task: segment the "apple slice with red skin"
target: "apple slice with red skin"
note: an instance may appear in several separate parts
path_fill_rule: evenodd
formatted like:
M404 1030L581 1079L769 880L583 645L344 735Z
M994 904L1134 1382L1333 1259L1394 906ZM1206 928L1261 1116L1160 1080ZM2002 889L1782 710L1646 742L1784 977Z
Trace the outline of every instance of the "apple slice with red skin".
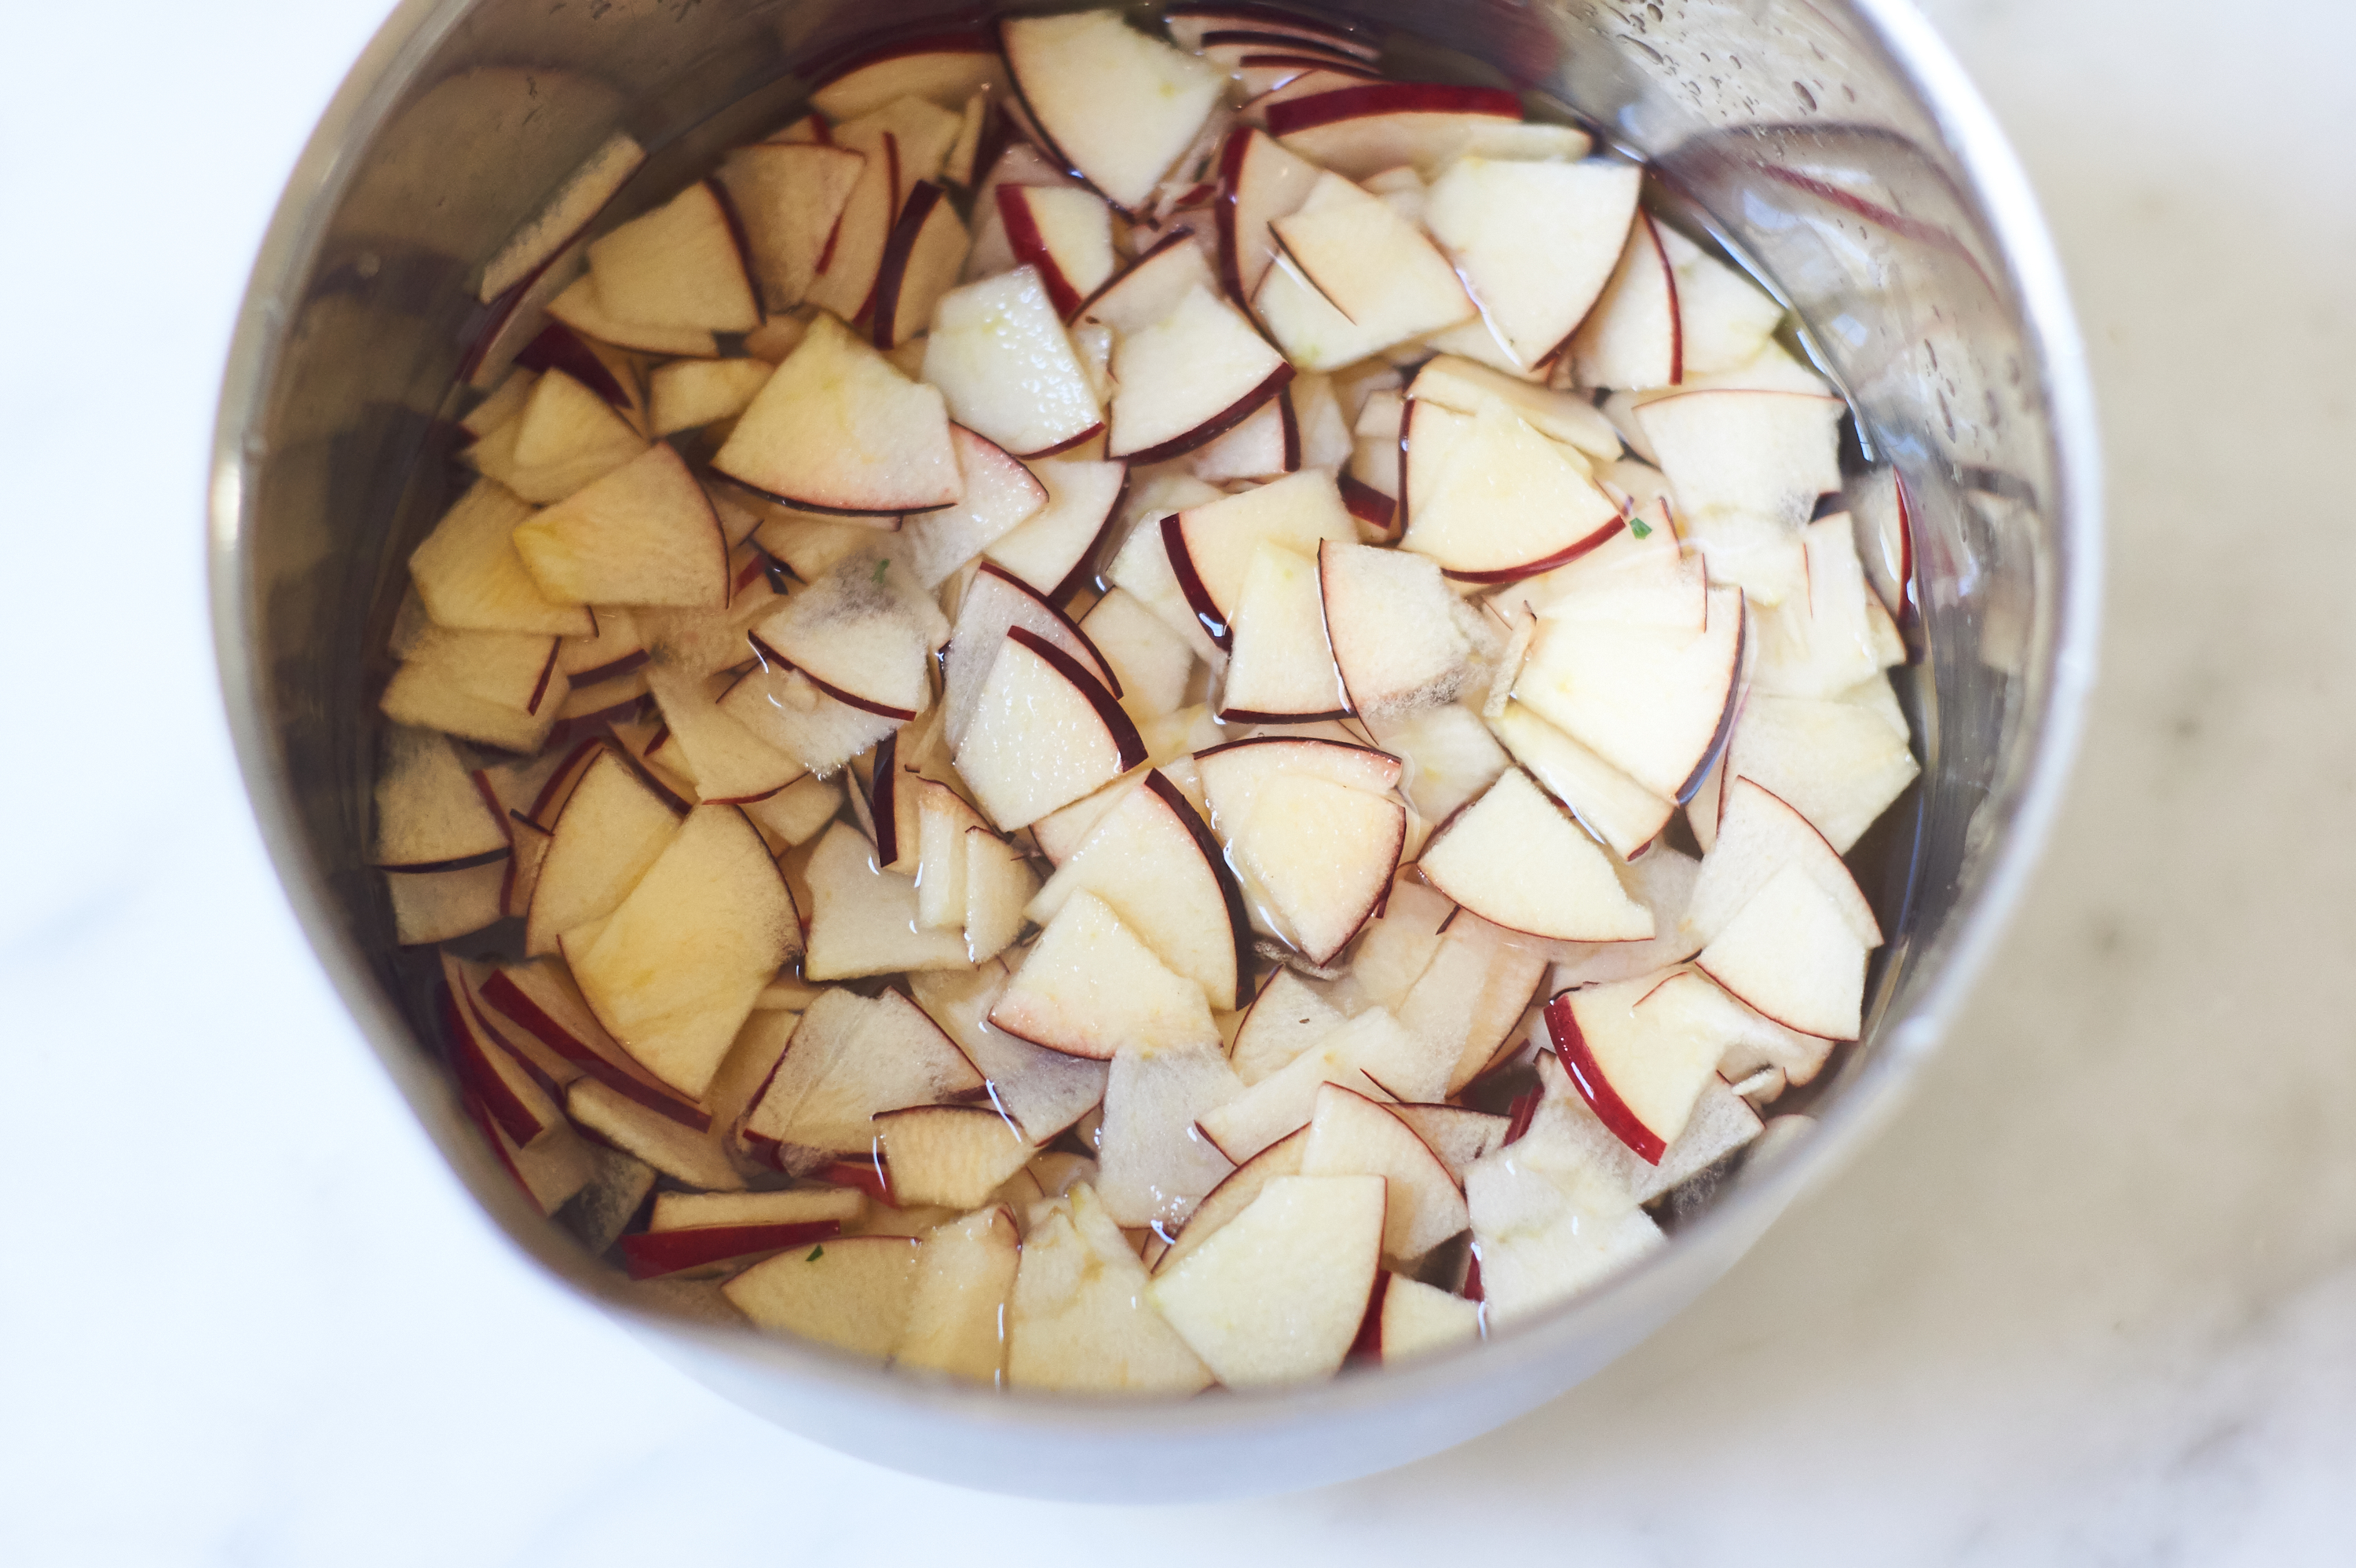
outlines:
M1386 1183L1377 1176L1279 1177L1250 1205L1170 1270L1154 1276L1148 1294L1174 1328L1226 1386L1245 1389L1329 1376L1338 1370L1354 1339L1378 1270L1385 1220Z
M1230 1061L1247 1088L1267 1079L1343 1024L1346 1019L1314 985L1288 967L1278 967L1245 1014L1230 1047Z
M1501 716L1489 721L1494 731L1520 763L1595 837L1624 860L1633 858L1658 836L1676 808L1674 803L1649 791L1519 703L1509 701Z
M1826 701L1770 696L1753 691L1745 698L1727 750L1724 771L1765 787L1805 816L1836 851L1845 854L1922 771L1911 750L1909 731L1870 705L1848 699ZM1713 797L1706 808L1715 837L1717 802ZM1876 676L1877 698L1888 692L1886 681Z
M1379 906L1398 864L1405 836L1405 809L1395 801L1302 773L1286 773L1270 779L1258 791L1250 816L1229 838L1229 852L1237 870L1265 900L1280 932L1312 965L1327 965L1338 956Z
M1577 450L1593 464L1615 462L1623 451L1623 439L1609 420L1580 394L1522 381L1499 370L1454 355L1440 355L1419 368L1405 395L1411 400L1431 403L1467 416L1490 402L1499 402L1550 440Z
M1312 555L1325 540L1354 540L1355 531L1332 475L1318 471L1298 473L1261 486L1165 515L1160 524L1167 557L1179 586L1210 637L1221 647L1231 646L1231 627L1254 555L1261 544L1274 544L1301 555Z
M584 1133L691 1187L704 1190L741 1190L745 1179L723 1149L721 1137L713 1132L698 1133L595 1078L584 1075L567 1087L565 1113Z
M625 1264L633 1278L659 1277L830 1240L863 1211L865 1200L859 1191L830 1188L766 1192L661 1193L657 1196L648 1230L620 1239Z
M806 591L787 597L780 610L759 624L752 635L777 661L802 672L831 697L889 719L906 721L930 704L930 653L925 625L904 595L887 581L894 565L889 557L851 557Z
M975 91L1004 87L1004 71L993 42L982 29L940 31L854 46L850 55L814 67L812 74L825 73L810 97L811 107L827 119L837 123L860 117L901 99L915 97L945 108L958 108Z
M1609 283L1569 342L1569 354L1572 373L1579 385L1642 390L1676 385L1684 379L1683 341L1676 274L1662 243L1657 220L1640 208Z
M1144 747L1135 727L1105 686L1061 648L1023 626L1010 627L983 683L981 697L956 753L956 764L987 814L1001 831L1012 831L1095 790L1144 760Z
M1037 267L1021 267L950 291L938 304L922 362L925 380L938 388L957 421L1021 457L1049 456L1086 442L1104 426L1099 403Z
M395 723L435 731L521 754L537 752L553 726L570 689L570 682L555 666L562 639L514 633L455 631L429 624L421 630L378 701L380 710Z
M1320 1085L1336 1082L1371 1098L1390 1098L1403 1093L1419 1101L1440 1098L1446 1091L1447 1063L1436 1061L1427 1042L1407 1030L1386 1010L1376 1008L1361 1012L1301 1052L1294 1060L1235 1099L1198 1120L1198 1128L1231 1159L1240 1163L1310 1121Z
M1466 1170L1476 1161L1504 1146L1512 1128L1510 1117L1443 1103L1440 1104L1398 1104L1385 1107L1416 1132L1461 1187Z
M1046 491L1046 503L1022 525L985 548L984 557L1020 580L1052 604L1064 604L1087 585L1093 558L1106 538L1127 484L1127 464L1077 457L1037 459L1029 467Z
M865 166L868 155L852 149L815 144L772 144L736 148L724 157L716 175L744 224L754 274L766 307L773 312L788 311L800 304L815 283L837 226Z
M1112 400L1108 456L1142 464L1161 462L1190 452L1234 428L1276 395L1294 376L1293 367L1255 330L1240 311L1198 285L1161 321L1120 337L1112 366L1118 389Z
M1222 687L1219 717L1222 722L1287 723L1338 719L1351 710L1326 638L1316 561L1279 544L1264 542L1256 548L1237 601L1232 631L1233 651Z
M1183 48L1200 48L1211 33L1246 31L1281 36L1359 61L1371 62L1379 57L1380 46L1372 40L1278 6L1246 4L1217 5L1187 3L1168 6L1162 16L1171 35Z
M1033 265L1038 272L1058 315L1068 322L1111 277L1116 267L1110 208L1092 191L1072 187L1030 187L1008 183L998 186L993 196L1017 265Z
M1387 1180L1387 1201L1381 1246L1385 1256L1404 1261L1416 1258L1464 1230L1469 1223L1462 1194L1453 1176L1419 1136L1390 1108L1343 1086L1330 1083L1319 1088L1301 1159L1301 1176L1376 1175Z
M1000 1030L989 1023L988 1015L1012 977L1003 960L988 960L969 972L926 972L911 976L908 982L916 998L987 1080L992 1102L1016 1121L1034 1145L1047 1143L1102 1104L1108 1072L1104 1063L1048 1051Z
M840 700L801 672L777 663L748 671L717 699L720 710L776 750L817 773L831 773L852 757L868 751L905 720Z
M727 542L712 503L673 447L659 443L513 529L514 546L543 593L559 603L723 608L729 600Z
M1323 173L1294 212L1273 219L1269 228L1284 261L1269 270L1251 297L1255 312L1296 366L1316 373L1334 370L1408 341L1474 318L1475 306L1456 272L1424 232L1385 200L1337 175Z
M1167 773L1156 769L1111 805L1033 900L1026 913L1042 925L1051 923L1073 897L1084 891L1099 898L1168 967L1199 983L1212 1005L1224 1011L1245 1002L1250 983L1249 927L1239 891L1206 824Z
M1250 737L1205 750L1195 756L1213 828L1224 836L1237 833L1248 823L1267 784L1284 773L1300 772L1380 796L1399 784L1402 770L1399 758L1357 744L1317 737L1276 735Z
M1774 873L1695 957L1697 966L1727 991L1766 1018L1795 1031L1835 1040L1858 1040L1869 944L1858 935L1841 902L1801 865L1788 864Z
M1483 1339L1481 1304L1405 1275L1385 1273L1377 1282L1376 1297L1368 1316L1373 1328L1368 1351L1384 1365L1394 1364Z
M1243 124L1230 131L1219 161L1218 245L1221 280L1232 298L1251 300L1275 258L1277 247L1269 224L1298 210L1320 178L1319 167L1286 149L1265 133Z
M1310 1129L1305 1125L1275 1142L1228 1173L1191 1211L1168 1245L1149 1265L1157 1275L1173 1267L1226 1223L1246 1210L1270 1182L1281 1177L1299 1175Z
M1512 92L1499 89L1407 82L1385 82L1358 85L1271 104L1267 112L1269 131L1293 152L1346 178L1358 179L1403 165L1429 167L1461 145L1469 133L1485 125L1518 123L1522 118L1521 103Z
M1459 620L1461 602L1450 592L1436 563L1412 553L1328 539L1318 549L1319 580L1326 634L1352 709L1362 715L1380 715L1453 701L1470 679L1473 645Z
M1541 984L1547 968L1546 953L1513 940L1505 931L1466 909L1450 915L1426 965L1392 1007L1401 1025L1425 1041L1434 1056L1447 1065L1444 1092L1455 1094L1519 1048L1526 1008Z
M515 534L533 515L531 507L495 481L479 478L450 508L409 559L410 576L428 613L438 626L453 629L580 636L594 633L594 618L581 602L550 599L516 548Z
M594 1077L622 1094L699 1134L711 1126L710 1114L633 1061L595 1019L560 965L542 962L498 966L484 976L476 991L485 1024L520 1052L526 1036L571 1065L576 1075Z
M1703 631L1569 619L1543 622L1512 693L1515 699L1655 795L1682 803L1698 787L1730 735L1740 695L1748 621L1743 594L1732 586L1709 589L1706 625Z
M1519 369L1537 367L1557 353L1585 319L1616 268L1637 209L1643 170L1636 165L1601 161L1535 162L1467 155L1456 159L1430 187L1425 219L1432 235L1450 256L1495 336Z
M1076 1056L1108 1061L1119 1049L1179 1050L1191 1047L1216 1049L1220 1041L1198 983L1173 972L1095 893L1074 891L1050 921L990 1014L991 1025L1038 1045Z
M885 242L875 283L871 335L877 348L887 350L907 343L927 329L939 299L956 283L970 246L968 233L939 184L921 179L911 190Z
M720 187L707 179L690 186L662 206L628 221L588 245L589 266L601 304L617 318L655 327L744 333L760 325L761 314L734 219Z
M1544 1161L1576 1149L1576 1157L1635 1203L1651 1203L1761 1136L1762 1117L1719 1074L1706 1080L1680 1134L1654 1164L1644 1160L1604 1124L1582 1096L1555 1051L1542 1051L1537 1060L1538 1081L1525 1133ZM1696 1015L1720 1010L1734 1017L1748 1017L1748 1010L1691 970L1678 972L1683 978L1696 983L1686 995ZM1677 992L1664 992L1656 1007L1670 1007Z
M944 739L952 752L960 744L974 716L1001 642L1009 629L1021 625L1053 645L1083 667L1116 700L1124 689L1109 665L1085 631L1015 575L985 560L964 593L949 644L944 679Z
M1189 456L1189 470L1197 477L1213 484L1271 480L1300 470L1302 465L1301 432L1289 386L1250 417Z
M509 851L509 838L496 800L478 784L478 775L469 772L446 736L433 731L396 727L389 732L375 789L370 862L381 869L419 871L462 869L501 859Z
M998 23L1000 46L1017 91L1045 146L1116 206L1130 211L1141 210L1162 177L1191 144L1222 96L1227 78L1221 69L1131 28L1115 11L1098 11L1056 16L1008 17Z
M524 950L533 955L556 953L561 934L611 914L654 863L679 830L679 818L616 751L598 743L552 824L553 839L541 864L527 919Z
M744 1120L745 1139L782 1168L799 1175L822 1171L841 1155L872 1158L876 1147L873 1120L882 1112L979 1097L985 1088L983 1078L933 1020L905 996L889 989L870 999L840 988L828 988L809 1007L781 1061ZM906 1197L895 1176L889 1200L896 1204Z
M648 766L673 771L689 784L688 797L706 804L734 805L769 797L809 773L804 763L757 737L715 703L715 680L724 689L725 677L701 677L663 662L648 667L648 683L666 729L659 747L650 746L645 759Z
M516 1058L488 1042L487 1030L466 1000L464 979L446 955L444 961L445 981L437 1001L444 1038L455 1073L466 1093L477 1099L510 1140L518 1146L527 1145L563 1119L562 1111Z
M1645 939L1655 934L1651 913L1622 892L1607 854L1519 768L1508 770L1488 792L1443 827L1427 845L1419 862L1425 879L1443 893L1496 925L1553 940L1586 942Z
M1173 714L1183 707L1195 660L1185 640L1167 627L1142 602L1118 586L1102 595L1078 624L1119 680L1123 706L1136 719Z
M804 510L862 515L922 512L954 504L962 494L942 393L908 378L830 317L820 316L744 412L712 465L745 486Z
M1688 1013L1670 1000L1648 1011L1646 1005L1658 993L1710 982L1682 971L1658 982L1649 978L1563 993L1548 1000L1543 1012L1551 1043L1577 1091L1600 1120L1646 1164L1657 1165L1669 1146L1681 1135L1705 1084L1713 1078L1727 1042L1716 1030L1690 1027Z
M938 1204L958 1209L976 1208L1028 1161L1034 1150L1022 1132L993 1106L928 1104L875 1113L875 1137L891 1171L894 1193L903 1204Z
M902 1336L916 1290L918 1242L911 1236L864 1235L818 1243L807 1250L784 1253L735 1276L722 1287L728 1299L759 1328L788 1334L877 1360L888 1356Z
M1123 334L1141 330L1161 321L1197 287L1215 290L1219 284L1191 229L1166 234L1128 268L1105 283L1077 309L1076 325L1107 325Z
M1557 568L1600 546L1624 526L1619 507L1585 472L1580 460L1500 404L1487 404L1469 417L1451 415L1438 420L1455 432L1439 466L1426 466L1427 452L1416 445L1405 475L1408 502L1402 548L1430 557L1452 578L1473 582L1507 582ZM1427 422L1441 412L1419 400L1412 403L1406 441L1420 443Z
M902 554L919 588L934 591L991 544L1015 530L1045 507L1048 493L1031 470L992 442L959 425L952 425L952 439L964 487L963 499L950 507L906 520L902 530Z

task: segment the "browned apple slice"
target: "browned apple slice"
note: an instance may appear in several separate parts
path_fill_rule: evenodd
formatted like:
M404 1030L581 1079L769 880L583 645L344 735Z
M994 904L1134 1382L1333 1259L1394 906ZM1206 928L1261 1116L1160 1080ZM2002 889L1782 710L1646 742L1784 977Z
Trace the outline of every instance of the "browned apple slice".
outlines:
M866 155L850 148L813 144L765 144L734 149L722 162L717 176L744 222L754 272L765 304L772 312L787 311L801 304L814 283L828 245L866 163Z
M1044 925L1053 921L1073 896L1085 891L1101 899L1171 969L1197 982L1213 1006L1223 1011L1245 1002L1250 978L1249 928L1239 891L1203 818L1167 774L1156 769L1108 810L1029 905L1028 917Z
M728 601L728 548L712 505L674 449L659 443L512 529L513 546L541 590L555 602L577 604L653 604L719 607Z
M759 1328L786 1333L878 1360L889 1355L904 1332L916 1288L918 1242L911 1236L862 1235L818 1243L804 1251L786 1252L735 1276L722 1287L730 1301Z
M762 989L801 944L801 929L791 894L752 824L734 806L699 806L627 896L577 954L566 939L568 961L589 1005L616 1040L656 1075L691 1097L701 1094Z
M742 333L760 325L761 312L725 198L717 186L707 180L690 186L666 204L623 225L589 244L589 263L601 304L616 317L654 326Z
M908 343L928 327L939 299L955 284L969 248L969 235L940 185L923 179L910 191L884 249L875 286L872 331L876 347L885 350Z
M1010 628L983 683L982 694L956 753L956 765L993 822L1001 831L1012 831L1097 789L1144 760L1143 741L1109 691L1068 654L1026 627Z
M1164 461L1205 444L1248 418L1291 379L1294 370L1235 307L1197 285L1159 322L1121 336L1114 354L1113 371L1118 389L1112 401L1108 455L1142 464Z
M748 1141L766 1150L780 1167L800 1174L818 1169L839 1155L867 1158L873 1149L873 1121L880 1113L977 1096L985 1086L981 1076L934 1021L899 992L885 989L872 1000L838 988L828 988L810 1005L775 1074L763 1089L744 1125Z
M1338 1370L1355 1336L1378 1271L1385 1224L1386 1184L1378 1176L1279 1177L1248 1208L1150 1285L1150 1295L1166 1318L1226 1385L1237 1388L1271 1385L1327 1376Z
M938 390L910 379L830 317L821 316L756 397L712 462L715 469L742 484L801 509L853 514L918 513L955 503L961 496L945 404Z
M541 868L526 924L525 951L534 955L556 953L561 935L611 913L651 867L679 830L679 819L618 753L600 746L553 823L554 837Z
M1009 1178L1024 1166L1034 1150L1020 1130L992 1106L926 1104L877 1113L873 1119L876 1138L890 1168L894 1193L902 1203L937 1204L969 1210L982 1203Z
M1130 211L1141 208L1169 168L1189 146L1222 95L1226 77L1221 69L1130 28L1116 11L1008 18L999 25L1000 45L1018 93L1048 147L1114 204Z
M1541 937L1579 942L1641 940L1655 934L1651 913L1624 894L1603 849L1519 769L1513 769L1433 837L1419 861L1423 876L1443 893L1495 924Z
M483 478L465 493L411 556L410 573L420 598L435 624L451 629L544 634L564 636L591 635L595 624L581 600L552 600L528 570L513 539L518 528L533 515L530 507L497 483Z
M1217 1047L1218 1038L1199 985L1174 973L1095 894L1078 891L1053 917L989 1016L993 1026L1042 1046L1074 1055L1108 1061L1122 1047L1150 1050Z

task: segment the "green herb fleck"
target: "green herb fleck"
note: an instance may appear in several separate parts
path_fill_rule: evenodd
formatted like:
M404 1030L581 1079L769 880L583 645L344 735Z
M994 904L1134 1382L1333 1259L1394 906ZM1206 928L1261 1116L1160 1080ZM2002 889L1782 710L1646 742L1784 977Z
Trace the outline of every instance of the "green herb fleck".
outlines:
M873 585L883 585L891 562L888 557L878 561L873 579Z
M1651 526L1639 517L1631 517L1629 523L1630 531L1636 539L1647 539L1653 530Z
M814 1246L806 1256L805 1262L816 1262L823 1256L824 1249L822 1245Z

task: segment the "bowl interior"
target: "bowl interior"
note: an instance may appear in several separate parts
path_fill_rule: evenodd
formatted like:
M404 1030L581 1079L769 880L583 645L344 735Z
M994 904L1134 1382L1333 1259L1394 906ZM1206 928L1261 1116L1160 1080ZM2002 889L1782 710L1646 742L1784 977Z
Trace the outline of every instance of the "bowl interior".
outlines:
M639 2L576 9L510 0L411 0L357 66L294 177L256 272L225 392L214 482L214 576L223 683L253 797L297 913L391 1074L485 1208L542 1264L637 1321L660 1348L746 1403L886 1463L1033 1490L992 1449L1010 1426L1068 1447L1091 1476L1122 1444L1158 1444L1159 1491L1200 1469L1202 1490L1260 1490L1376 1468L1469 1435L1557 1392L1657 1324L1730 1264L1804 1178L1862 1134L1949 1014L2028 864L2060 784L2090 663L2095 553L2090 411L2059 275L2016 166L1937 43L1895 6L1772 1L1740 7L1480 0L1442 7L1390 0L1291 8L1349 17L1387 36L1445 46L1421 63L1553 101L1657 169L1676 217L1767 277L1806 322L1810 349L1852 400L1866 464L1895 464L1905 483L1916 563L1906 696L1926 773L1916 795L1882 827L1887 931L1862 1047L1845 1054L1809 1103L1818 1128L1693 1224L1653 1264L1544 1323L1467 1355L1273 1399L1230 1397L1151 1410L971 1395L663 1315L619 1285L519 1198L468 1124L440 1066L421 966L397 957L381 889L364 865L378 694L406 557L448 501L463 378L494 323L470 285L518 221L616 128L651 154L605 219L627 218L797 110L827 56L888 26L912 35L973 26L968 6L806 0L687 10ZM957 1436L917 1456L897 1445L911 1414ZM1237 1464L1238 1431L1268 1445L1265 1467ZM1345 1432L1312 1455L1298 1438Z

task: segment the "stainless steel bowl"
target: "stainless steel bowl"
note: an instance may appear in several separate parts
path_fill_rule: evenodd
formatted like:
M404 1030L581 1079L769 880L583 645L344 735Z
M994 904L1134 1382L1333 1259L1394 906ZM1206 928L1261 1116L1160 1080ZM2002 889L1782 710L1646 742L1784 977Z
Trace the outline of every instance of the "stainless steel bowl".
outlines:
M650 1312L520 1198L463 1113L392 959L381 892L364 868L373 699L406 554L432 521L404 481L441 454L464 341L480 325L466 284L522 215L616 127L653 153L624 207L672 188L723 146L781 121L807 91L797 69L884 22L930 31L972 15L943 0L755 0L697 7L645 0L573 7L522 0L405 0L371 44L316 129L277 209L244 303L222 397L211 480L210 567L221 681L263 837L315 948L392 1078L462 1179L519 1248L712 1388L789 1428L878 1463L981 1488L1092 1500L1209 1499L1323 1484L1406 1462L1490 1429L1571 1387L1662 1324L1726 1271L1803 1187L1832 1168L1884 1118L1956 1010L2021 891L2058 805L2094 670L2100 569L2098 443L2083 353L2052 247L2018 163L1954 61L1905 0L1377 0L1298 7L1430 38L1493 67L1492 80L1575 104L1607 138L1652 160L1691 218L1776 281L1850 396L1875 458L1899 465L1912 496L1923 678L1913 694L1925 763L1911 888L1859 1048L1832 1077L1808 1135L1747 1166L1721 1200L1644 1264L1544 1321L1455 1355L1312 1388L1164 1403L1006 1396L887 1374L822 1349Z

